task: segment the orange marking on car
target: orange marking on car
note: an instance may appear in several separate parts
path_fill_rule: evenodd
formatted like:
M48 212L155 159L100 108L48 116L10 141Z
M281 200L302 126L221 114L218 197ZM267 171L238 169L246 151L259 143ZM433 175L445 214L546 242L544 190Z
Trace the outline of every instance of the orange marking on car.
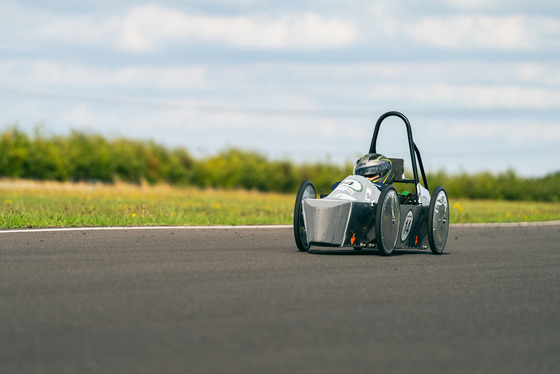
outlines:
M415 247L418 243L418 236L416 236L415 239Z
M355 238L355 233L353 233L353 235L350 241L351 245L353 245L355 241L356 237Z

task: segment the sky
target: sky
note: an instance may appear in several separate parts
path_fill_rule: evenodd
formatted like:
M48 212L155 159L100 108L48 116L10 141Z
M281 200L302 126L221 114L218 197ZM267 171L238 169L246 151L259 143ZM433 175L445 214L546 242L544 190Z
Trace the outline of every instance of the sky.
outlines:
M0 130L15 125L31 134L36 127L48 134L66 134L76 130L154 141L169 147L184 147L195 157L207 157L232 147L258 152L271 159L287 159L297 162L352 162L368 151L375 123L384 112L396 110L408 117L427 172L444 171L448 173L515 170L521 176L537 177L560 170L560 4L557 0L369 0L280 0L161 0L157 1L106 0L84 1L56 0L0 0ZM402 157L410 165L403 122L394 117L383 122L377 150L391 157Z

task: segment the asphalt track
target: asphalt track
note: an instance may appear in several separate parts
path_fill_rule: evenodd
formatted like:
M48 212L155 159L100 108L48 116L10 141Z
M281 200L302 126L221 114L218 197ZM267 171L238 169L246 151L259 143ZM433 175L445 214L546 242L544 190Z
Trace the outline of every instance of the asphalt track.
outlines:
M470 373L560 373L560 222L544 225L452 226L445 255L436 256L427 251L396 251L392 257L382 257L372 250L323 250L312 247L309 253L297 252L290 228L171 228L111 230L28 231L0 231L0 373Z

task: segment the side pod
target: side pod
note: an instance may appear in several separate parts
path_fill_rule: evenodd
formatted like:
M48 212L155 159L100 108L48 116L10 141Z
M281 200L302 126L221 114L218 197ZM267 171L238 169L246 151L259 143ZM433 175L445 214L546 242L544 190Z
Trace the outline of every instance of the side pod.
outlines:
M374 225L376 205L369 203L339 200L319 199L308 199L303 201L302 200L304 221L307 233L307 237L310 244L317 244L325 246L334 246L338 247L349 246L360 247L375 239L375 232Z

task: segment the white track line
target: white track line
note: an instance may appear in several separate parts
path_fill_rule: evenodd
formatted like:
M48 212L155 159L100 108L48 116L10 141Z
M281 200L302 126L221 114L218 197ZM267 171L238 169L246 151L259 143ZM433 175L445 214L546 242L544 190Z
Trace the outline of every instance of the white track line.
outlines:
M0 234L5 233L20 233L24 232L27 233L67 231L97 231L132 230L148 230L171 229L189 230L212 229L268 229L291 228L291 225L266 225L244 226L238 226L142 226L120 227L80 227L58 228L14 229L0 230Z
M560 225L560 220L555 220L551 221L526 222L495 223L459 223L450 225L453 227L505 227L509 226L518 227L523 227L546 226L553 226Z
M80 227L58 228L14 229L0 230L0 234L7 233L27 233L50 232L81 231L103 231L126 230L159 230L163 229L172 230L203 230L234 229L285 229L292 228L292 225L258 225L252 226L248 225L240 226L142 226L120 227ZM499 223L464 223L452 224L451 227L464 228L475 227L523 227L546 226L553 226L560 225L560 219L553 221L527 222Z

